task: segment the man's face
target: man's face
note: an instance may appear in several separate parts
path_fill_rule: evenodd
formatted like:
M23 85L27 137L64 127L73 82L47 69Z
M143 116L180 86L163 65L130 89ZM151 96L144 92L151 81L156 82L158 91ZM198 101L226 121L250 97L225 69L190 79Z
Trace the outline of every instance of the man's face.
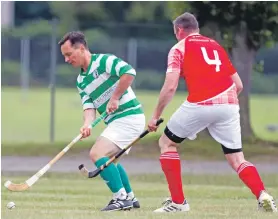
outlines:
M65 62L69 63L70 64L74 67L82 67L83 63L84 51L84 47L82 44L76 45L72 45L70 41L68 40L61 46L61 50L62 54L65 58Z

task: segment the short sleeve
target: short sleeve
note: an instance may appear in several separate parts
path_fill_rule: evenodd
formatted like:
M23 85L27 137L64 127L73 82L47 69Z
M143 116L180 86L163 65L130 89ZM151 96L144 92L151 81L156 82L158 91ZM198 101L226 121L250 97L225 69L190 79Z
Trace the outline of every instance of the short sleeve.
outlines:
M177 47L173 47L169 52L168 57L167 69L166 73L178 72L180 73L182 72L182 68L183 58L182 53Z

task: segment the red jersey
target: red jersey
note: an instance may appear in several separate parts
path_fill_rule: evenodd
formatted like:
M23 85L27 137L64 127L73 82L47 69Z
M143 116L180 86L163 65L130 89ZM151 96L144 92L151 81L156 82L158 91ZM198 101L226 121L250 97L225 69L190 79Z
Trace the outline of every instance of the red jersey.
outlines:
M214 40L199 34L193 34L178 42L170 51L168 57L168 66L167 73L179 71L185 80L188 89L189 95L187 99L190 102L206 104L206 103L211 104L238 104L236 89L231 78L232 74L236 73L236 71L229 59L228 55L222 46L221 46Z

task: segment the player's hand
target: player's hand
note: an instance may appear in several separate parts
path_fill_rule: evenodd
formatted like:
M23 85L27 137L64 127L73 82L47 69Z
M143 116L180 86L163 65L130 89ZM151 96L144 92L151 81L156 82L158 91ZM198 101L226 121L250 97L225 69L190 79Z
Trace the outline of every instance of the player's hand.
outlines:
M156 124L157 124L157 120L159 119L152 118L148 124L148 130L151 132L156 131L158 127Z
M112 113L118 109L119 105L119 100L117 99L111 98L108 103L106 108L106 112L109 114Z
M91 135L91 128L89 128L89 124L84 124L80 129L80 133L82 134L82 138L86 138Z

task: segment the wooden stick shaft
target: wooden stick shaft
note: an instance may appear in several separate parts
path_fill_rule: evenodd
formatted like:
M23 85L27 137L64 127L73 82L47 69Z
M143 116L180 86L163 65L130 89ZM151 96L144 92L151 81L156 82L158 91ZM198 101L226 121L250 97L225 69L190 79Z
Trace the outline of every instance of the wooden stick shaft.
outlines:
M103 165L98 169L102 170L117 159L124 153L133 145L138 141L149 133L148 129L147 131L146 129L142 134L132 142L123 149L117 153L117 154L112 157ZM163 121L163 119L161 119L157 121L157 125L161 124Z
M9 181L7 181L4 186L13 191L23 191L27 189L37 182L39 178L43 175L50 169L52 165L58 161L71 147L82 138L82 134L80 134L75 138L60 152L50 161L35 174L27 180L22 184L15 184ZM103 119L107 116L107 113L105 112L99 116L89 127L91 128L95 126Z

